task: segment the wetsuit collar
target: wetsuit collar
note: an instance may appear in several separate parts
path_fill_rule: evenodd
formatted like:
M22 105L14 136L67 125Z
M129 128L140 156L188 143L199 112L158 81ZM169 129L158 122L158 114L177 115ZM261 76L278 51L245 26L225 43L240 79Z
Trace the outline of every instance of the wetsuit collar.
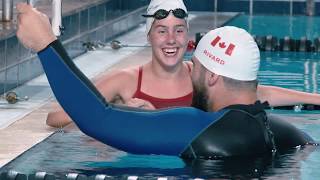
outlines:
M248 105L242 104L237 104L228 106L222 109L231 109L242 110L247 112L251 114L257 114L263 111L264 111L264 109L268 107L268 103L267 102L261 103L259 100L257 101L253 104Z

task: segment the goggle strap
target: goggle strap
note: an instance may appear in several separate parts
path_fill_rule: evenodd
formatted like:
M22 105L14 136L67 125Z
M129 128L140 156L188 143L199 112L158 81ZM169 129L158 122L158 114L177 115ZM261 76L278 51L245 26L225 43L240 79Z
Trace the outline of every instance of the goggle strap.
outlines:
M150 15L144 14L142 16L147 18L150 17L154 17L154 15Z

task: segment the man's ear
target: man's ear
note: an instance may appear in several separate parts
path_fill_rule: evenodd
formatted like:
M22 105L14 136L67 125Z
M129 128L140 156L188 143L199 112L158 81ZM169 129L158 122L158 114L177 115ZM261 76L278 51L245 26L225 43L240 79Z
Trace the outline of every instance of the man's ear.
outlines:
M216 84L220 76L216 74L211 72L207 72L208 74L208 86L212 86Z

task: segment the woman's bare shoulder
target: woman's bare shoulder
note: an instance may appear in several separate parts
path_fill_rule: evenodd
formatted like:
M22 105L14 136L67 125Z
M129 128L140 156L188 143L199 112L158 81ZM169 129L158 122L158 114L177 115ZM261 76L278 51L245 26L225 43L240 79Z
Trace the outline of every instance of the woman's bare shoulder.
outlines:
M120 82L126 81L130 81L136 79L138 75L138 71L139 67L131 67L129 68L121 69L117 69L110 71L106 72L99 76L96 80L96 82L103 81L122 81Z

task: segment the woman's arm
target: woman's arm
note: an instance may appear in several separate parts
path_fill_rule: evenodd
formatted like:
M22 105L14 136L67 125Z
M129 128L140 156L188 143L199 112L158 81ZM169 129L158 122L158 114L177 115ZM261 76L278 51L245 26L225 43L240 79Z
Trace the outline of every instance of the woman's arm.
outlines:
M54 106L54 110L48 113L46 121L46 124L49 126L57 128L61 128L64 127L69 124L72 123L72 120L68 115L61 107L61 106L56 103L52 106ZM151 110L156 108L149 102L141 99L133 98L126 102L125 102L119 97L117 96L110 101L111 103L118 104L124 104L131 107L135 107L140 108L147 109Z
M258 89L257 94L258 92L258 98L261 102L268 101L268 102L271 106L283 106L292 105L305 104L309 104L320 105L320 96L319 94L315 94L298 91L279 87L262 85L258 85Z
M118 86L122 84L127 84L125 83L114 83L117 81L108 81L108 79L112 79L113 78L119 82L124 82L123 78L119 80L119 75L118 71L117 73L113 73L102 76L97 79L95 85L96 83L97 87L106 99L106 100L116 104L124 104L124 102L120 96L117 92L119 88ZM61 107L60 105L56 104L54 106L54 110L48 113L46 121L46 125L57 128L61 128L73 122L72 121L72 120L68 115ZM111 87L109 89L105 88L106 83L107 84ZM133 106L134 108L134 105L130 105Z

